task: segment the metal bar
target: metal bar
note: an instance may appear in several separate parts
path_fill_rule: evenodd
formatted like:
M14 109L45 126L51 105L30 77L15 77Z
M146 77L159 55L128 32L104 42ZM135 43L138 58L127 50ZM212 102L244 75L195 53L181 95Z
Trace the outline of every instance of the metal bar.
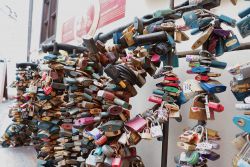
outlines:
M161 167L167 167L168 163L168 147L169 131L169 117L167 121L168 122L163 123L163 131L162 148L161 163ZM172 65L172 56L171 53L168 57L168 65ZM170 9L174 9L174 0L170 0ZM172 49L171 52L172 53L173 53Z
M169 118L168 121L164 123L163 124L163 133L162 148L162 152L161 163L161 167L167 167L168 157L168 145L169 129Z
M27 47L27 62L31 61L30 60L30 53L31 43L32 27L32 23L33 7L33 0L30 0L29 3L29 13L28 28L28 32Z
M170 0L170 9L174 9L175 4L174 6L174 0Z
M54 46L56 45L57 49L60 50L64 50L70 53L73 53L74 49L76 53L81 53L87 51L88 51L86 47L80 46L76 46L68 44L56 43L56 44L54 43L52 44L43 45L42 48L43 52L50 52L54 50Z

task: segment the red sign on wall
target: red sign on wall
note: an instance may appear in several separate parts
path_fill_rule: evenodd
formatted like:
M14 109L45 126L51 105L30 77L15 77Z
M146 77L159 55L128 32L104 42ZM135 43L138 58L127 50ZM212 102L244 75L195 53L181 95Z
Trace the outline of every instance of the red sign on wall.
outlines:
M120 19L124 17L125 17L125 8L126 0L97 0L95 1L91 0L93 3L89 6L87 11L84 12L82 16L77 17L73 17L68 20L64 23L63 22L62 31L62 42L64 43L68 43L74 40L76 40L83 37L84 35L88 34L93 36L98 28L100 28Z

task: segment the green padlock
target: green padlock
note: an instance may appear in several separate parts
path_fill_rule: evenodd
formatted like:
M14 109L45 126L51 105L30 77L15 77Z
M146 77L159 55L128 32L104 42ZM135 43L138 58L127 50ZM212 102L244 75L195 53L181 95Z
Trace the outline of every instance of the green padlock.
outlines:
M180 90L174 87L168 86L166 86L162 88L164 89L162 90L174 93L178 93Z
M189 164L194 165L198 163L199 159L199 155L200 156L198 152L196 151L195 151L191 153L190 157L187 158L188 165Z
M157 11L153 13L153 15L155 18L159 17L163 17L167 15L172 14L174 11L170 9L167 9L163 10L157 10Z

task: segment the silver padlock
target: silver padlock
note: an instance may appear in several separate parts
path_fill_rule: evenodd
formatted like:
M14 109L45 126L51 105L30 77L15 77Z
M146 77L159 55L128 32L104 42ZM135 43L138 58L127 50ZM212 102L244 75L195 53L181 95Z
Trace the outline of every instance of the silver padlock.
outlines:
M141 134L140 134L142 139L151 140L152 140L152 136L150 130L150 128L148 127L146 127Z
M95 166L96 166L97 161L95 160L97 160L95 155L94 154L95 149L94 151L93 149L87 158L86 161L86 165Z
M102 148L103 154L108 157L111 157L114 153L114 149L108 145L103 145Z
M125 131L121 136L118 141L118 143L123 144L124 145L128 143L129 134Z
M113 161L113 157L106 157L104 161L104 165L107 166L111 166Z
M151 128L150 129L152 137L155 138L162 137L163 135L162 127L161 126L159 122L158 121L154 121L156 122L151 123Z

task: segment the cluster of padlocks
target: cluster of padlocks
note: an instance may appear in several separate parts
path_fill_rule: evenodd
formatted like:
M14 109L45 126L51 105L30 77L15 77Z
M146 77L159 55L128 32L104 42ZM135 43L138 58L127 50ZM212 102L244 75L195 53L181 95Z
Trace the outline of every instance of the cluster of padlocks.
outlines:
M206 120L214 120L214 112L222 112L224 108L215 94L225 91L226 87L214 78L219 77L219 73L210 72L211 68L225 69L226 63L218 61L216 57L227 51L231 51L240 46L239 41L232 31L221 29L221 22L234 28L237 21L224 15L218 16L206 10L218 5L218 0L207 3L202 2L204 9L193 10L194 5L176 10L160 10L154 13L151 19L147 17L142 20L136 17L133 23L121 30L113 33L113 46L108 46L98 39L103 34L98 35L97 39L87 36L83 37L84 47L77 47L70 45L53 43L55 44L42 47L45 55L39 64L27 63L17 64L17 78L13 85L17 88L16 102L11 106L9 115L14 123L9 126L1 140L1 145L5 147L11 146L34 145L37 151L38 166L107 166L118 167L122 166L137 167L143 167L144 165L141 159L137 154L135 145L142 139L163 138L162 124L168 122L171 117L181 122L180 106L192 98L194 102L190 108L189 118L198 121L197 126L186 130L179 138L177 145L184 150L175 160L178 166L207 166L207 160L216 160L221 156L214 151L220 147L215 141L220 139L218 132L206 127ZM182 31L186 29L192 29L191 34L196 34L200 32L204 32L192 46L193 50L203 46L198 55L188 55L186 59L191 69L186 72L196 75L194 80L187 80L181 89L180 80L173 71L173 67L178 67L178 56L175 55L177 42L185 41L190 38ZM164 77L163 81L156 84L157 89L153 90L153 94L148 100L156 104L153 108L139 114L135 118L130 118L130 111L132 107L129 103L130 98L136 96L137 92L135 86L142 87L146 82L147 74L156 78ZM174 21L182 16L182 10L187 11L183 16L186 26L177 26ZM238 90L245 89L238 85L232 85ZM162 63L163 67L156 73L157 69ZM241 18L247 16L246 11ZM250 84L242 83L245 87ZM236 83L241 84L242 80Z
M222 23L232 27L236 26L236 20L233 19L224 15L217 16L209 11L200 9L192 11L183 14L183 18L187 26L192 29L191 34L194 35L200 32L204 32L194 43L191 48L194 50L202 46L202 50L199 53L199 55L187 55L186 60L189 64L190 70L187 71L188 74L196 74L195 79L185 81L183 87L183 92L186 98L194 100L189 112L189 118L193 120L197 120L198 124L193 128L184 130L183 134L179 136L179 140L176 145L183 150L185 151L175 158L176 163L180 166L199 166L206 167L208 160L214 161L220 158L220 155L214 151L220 148L216 140L220 140L220 137L217 131L210 129L206 127L206 120L215 120L215 112L223 112L224 107L216 95L216 93L220 93L226 91L226 87L214 78L216 78L222 75L219 73L215 73L210 70L213 68L217 68L222 69L226 68L226 63L218 61L216 57L221 56L224 52L234 50L240 46L237 36L233 34L233 32L229 30L225 30L220 27Z
M243 115L237 115L233 117L233 120L234 124L238 126L243 132L236 135L235 139L233 140L233 144L238 151L236 155L233 159L233 165L234 167L241 166L249 166L250 159L250 144L249 140L250 126L250 118L248 110L250 110L250 90L249 92L250 84L250 64L249 62L241 65L237 65L233 67L229 68L229 72L234 76L233 79L230 84L231 88L231 90L233 93L235 97L238 102L239 103L235 104L236 109L240 110L241 111L245 111Z

